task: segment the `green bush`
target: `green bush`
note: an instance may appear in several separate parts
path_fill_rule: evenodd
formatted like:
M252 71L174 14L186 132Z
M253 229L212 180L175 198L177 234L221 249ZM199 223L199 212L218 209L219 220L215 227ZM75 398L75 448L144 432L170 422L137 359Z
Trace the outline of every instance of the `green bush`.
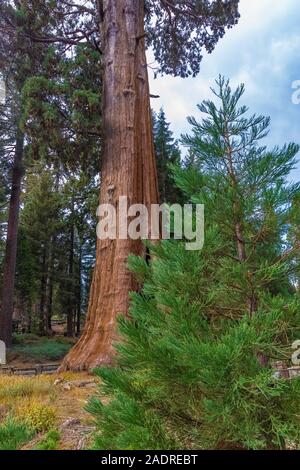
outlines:
M56 430L50 430L46 435L39 443L36 447L36 450L42 450L47 451L52 450L56 450L58 446L60 439L60 433Z
M55 410L51 407L40 402L36 400L32 400L28 403L25 403L18 408L18 418L20 418L22 422L26 423L34 432L45 432L51 429L54 424L56 419Z
M4 423L0 425L0 450L17 450L23 445L31 439L33 435L33 431L26 424L16 421L9 417Z
M120 320L120 329L125 342L118 346L118 368L100 368L96 372L101 378L101 394L112 397L110 402L101 403L101 395L90 402L88 409L95 417L98 430L95 440L95 449L222 449L239 448L254 449L283 448L291 443L300 446L300 379L288 380L275 378L270 362L266 368L262 366L260 359L262 353L269 358L282 359L288 354L293 334L299 333L299 317L300 305L297 299L287 304L286 300L279 297L266 299L268 310L260 310L252 319L246 315L238 321L224 318L213 318L213 286L210 293L204 289L206 268L199 253L187 253L182 245L165 242L162 246L155 248L155 259L148 271L142 294L132 294L131 314L132 320ZM142 261L136 260L132 262L137 270ZM183 279L190 279L194 282L183 283Z

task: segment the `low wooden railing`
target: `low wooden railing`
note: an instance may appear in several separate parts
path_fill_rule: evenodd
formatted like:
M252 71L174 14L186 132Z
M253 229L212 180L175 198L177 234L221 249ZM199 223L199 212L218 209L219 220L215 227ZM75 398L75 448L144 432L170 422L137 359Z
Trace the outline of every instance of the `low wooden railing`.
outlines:
M60 364L40 364L26 368L22 367L23 368L11 366L0 366L0 374L13 375L30 376L34 376L43 374L45 375L54 374L57 370Z

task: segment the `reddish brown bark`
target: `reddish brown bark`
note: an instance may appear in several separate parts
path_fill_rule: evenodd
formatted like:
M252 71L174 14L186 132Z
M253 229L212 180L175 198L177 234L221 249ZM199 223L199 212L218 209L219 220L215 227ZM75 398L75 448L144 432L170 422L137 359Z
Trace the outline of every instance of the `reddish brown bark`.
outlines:
M120 196L128 196L128 204L142 203L148 206L158 203L158 188L153 144L149 89L144 36L144 2L140 0L103 0L102 34L104 55L103 62L103 113L104 143L102 162L100 203L114 204L118 212L118 200ZM128 256L131 252L142 256L145 252L141 240L118 240L98 240L96 262L91 289L88 313L83 335L65 359L62 368L77 370L90 369L99 365L112 363L114 355L113 341L117 339L116 322L118 314L127 314L129 303L128 292L137 288L137 284L126 266Z
M22 166L24 138L23 134L19 131L17 135L12 176L11 196L10 199L7 233L5 256L4 260L3 279L3 284L1 298L0 331L0 340L4 341L7 347L10 347L12 342L12 329L13 307L14 294L15 276L17 248L17 241L19 221L20 199L23 170Z

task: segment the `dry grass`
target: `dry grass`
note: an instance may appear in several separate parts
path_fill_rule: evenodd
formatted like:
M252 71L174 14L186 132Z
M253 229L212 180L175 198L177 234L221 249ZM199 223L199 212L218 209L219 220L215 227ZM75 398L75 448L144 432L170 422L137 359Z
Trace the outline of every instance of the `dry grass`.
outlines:
M62 428L60 442L57 444L59 449L75 449L82 436L77 436L77 431L85 427L89 428L92 424L92 418L84 409L89 399L95 392L93 385L85 387L77 385L84 381L92 382L94 377L83 373L79 374L67 372L59 375L26 377L0 375L0 425L6 421L10 416L18 422L24 423L38 433L38 438L36 437L32 444L26 445L27 449L33 448L41 441L45 438L45 434L53 429L58 429ZM66 421L75 418L81 424L74 426L73 430L71 425L65 429L63 425Z
M47 376L28 377L12 376L0 375L0 404L9 405L13 407L15 403L21 399L33 397L41 397L49 394L49 390L51 392L52 385L53 383L52 379Z

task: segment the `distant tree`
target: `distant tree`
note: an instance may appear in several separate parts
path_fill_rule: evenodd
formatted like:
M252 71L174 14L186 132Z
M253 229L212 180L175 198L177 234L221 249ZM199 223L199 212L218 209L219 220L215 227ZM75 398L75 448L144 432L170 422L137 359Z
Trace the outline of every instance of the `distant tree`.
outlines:
M2 74L7 85L8 101L3 105L6 122L10 128L9 134L14 146L14 154L11 168L10 189L6 235L6 242L3 266L3 280L1 294L0 337L5 343L7 347L11 347L12 337L12 323L15 277L20 204L21 186L24 170L24 148L25 136L21 125L23 105L21 96L21 92L25 79L37 70L40 58L43 54L45 47L38 43L33 47L29 40L24 40L19 33L19 27L23 20L23 8L15 9L11 2L3 1L0 6L0 30L1 34L0 57L0 63ZM8 134L4 132L3 137L7 138ZM13 22L16 28L10 28ZM20 3L16 3L20 8Z
M67 314L67 336L80 335L82 314L87 309L87 302L88 292L90 285L90 275L95 259L95 247L94 234L96 229L93 214L95 214L98 202L98 181L93 179L81 172L77 173L69 174L66 183L63 185L62 190L64 201L64 209L61 217L64 222L59 238L59 252L58 261L61 265L57 278L59 293L60 306L61 310ZM67 245L68 249L64 249Z
M179 193L178 188L175 187L173 180L170 174L170 164L180 164L180 152L178 142L174 139L172 131L170 129L170 123L166 122L166 117L163 109L161 109L158 114L153 114L153 121L154 143L156 161L157 167L160 201L170 203L179 202Z
M87 306L87 293L90 283L90 272L94 262L94 255L95 247L93 235L95 231L95 225L92 215L96 212L97 202L98 181L79 173L59 173L41 161L28 168L22 196L23 204L21 212L21 228L18 239L18 254L16 277L16 300L19 310L23 312L27 328L35 331L42 335L52 335L51 319L54 317L67 320L67 336L74 336L75 332L79 335L84 311Z
M14 308L16 308L19 314L13 327L16 331L29 332L39 332L40 320L40 315L36 308L37 302L37 296L39 291L38 287L38 277L40 270L39 259L36 255L36 247L30 235L22 224L22 214L21 216L21 221L18 233L18 238L15 287L14 300Z
M33 173L27 177L26 183L25 204L21 214L21 219L23 232L30 243L31 251L35 261L35 273L32 282L36 287L36 300L38 300L38 327L40 335L51 334L51 312L54 265L54 240L61 227L61 216L62 197L55 183L55 175L44 167L41 173L37 172ZM39 171L43 168L39 165ZM23 276L26 275L23 270Z
M0 324L0 331L9 347L11 340L11 322L13 307L18 224L21 184L25 168L32 160L41 159L58 168L77 169L80 160L80 165L91 178L99 168L100 152L100 142L99 129L101 124L99 88L100 78L100 54L95 44L87 40L88 36L80 34L75 40L56 44L41 40L44 36L56 33L60 35L60 28L65 29L67 24L75 29L87 24L78 13L73 15L68 7L61 10L60 6L52 18L50 9L55 9L57 2L49 1L44 2L2 1L0 8L1 17L0 28L3 39L1 46L1 65L7 81L14 90L14 121L15 131L9 135L19 135L21 145L16 146L13 188L8 222L6 255L4 263L4 280ZM24 142L26 142L26 166L24 156ZM74 49L70 51L70 42L73 42Z

